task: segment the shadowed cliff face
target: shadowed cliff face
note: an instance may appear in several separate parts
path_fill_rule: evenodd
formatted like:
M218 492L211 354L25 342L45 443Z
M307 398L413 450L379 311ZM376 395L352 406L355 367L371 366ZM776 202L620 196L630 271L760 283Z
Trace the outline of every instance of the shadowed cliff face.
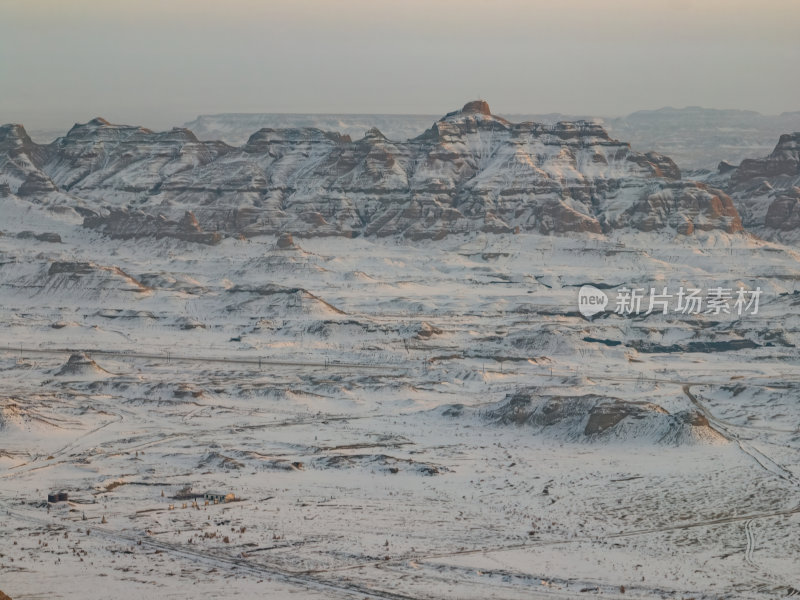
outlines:
M800 132L780 136L778 143L770 154L763 158L743 160L738 167L722 162L716 172L707 178L710 183L724 189L732 198L741 215L745 228L765 238L794 243L800 241Z
M0 139L0 171L10 193L44 203L57 194L69 194L86 217L84 225L118 237L167 236L213 244L226 235L254 235L286 232L301 236L404 236L411 239L437 239L452 233L532 231L557 234L580 232L600 234L624 228L646 231L668 230L688 235L697 230L740 231L741 225L737 212L724 192L682 179L674 162L661 154L633 152L628 144L612 139L598 123L583 121L552 124L514 123L492 115L486 101L474 101L440 119L423 135L405 142L393 142L373 128L361 140L312 128L262 129L252 135L246 144L236 149L219 142L201 142L186 128L157 133L138 127L113 125L99 118L79 126L46 147L33 144L20 126L6 126Z
M732 178L733 182L739 185L756 178L800 177L800 132L782 135L773 151L769 156L759 159L746 159L742 161Z

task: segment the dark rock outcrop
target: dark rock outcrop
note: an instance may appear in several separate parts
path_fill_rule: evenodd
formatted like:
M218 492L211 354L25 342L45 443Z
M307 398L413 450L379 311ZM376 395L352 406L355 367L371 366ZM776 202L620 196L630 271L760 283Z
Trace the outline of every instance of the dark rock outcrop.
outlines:
M23 231L18 233L16 237L20 239L35 239L39 241L50 243L63 243L60 235L56 233L48 232L37 234L31 231Z
M296 249L297 247L295 243L292 235L287 233L282 233L278 238L276 242L276 247L281 250Z
M203 232L195 215L188 210L179 221L168 220L162 213L156 216L139 211L130 211L123 209L112 209L105 215L94 215L84 218L84 227L98 229L112 238L129 239L151 236L157 238L169 237L191 242L213 245L221 242L222 236L219 232Z
M635 402L589 394L581 396L540 396L535 391L521 390L510 395L504 400L480 412L481 419L491 424L502 426L527 426L562 439L579 442L626 441L639 440L658 444L675 445L698 443L724 443L727 439L712 427L705 417L692 410L685 410L671 414L661 406L648 402ZM442 412L443 416L463 417L463 409L455 414L451 411Z
M764 158L743 160L738 167L720 168L717 173L708 178L709 183L722 188L731 196L741 216L745 228L767 239L790 242L800 242L800 149L800 132L780 136L778 143L770 154Z
M785 194L778 195L776 199L769 206L765 220L765 226L773 229L785 231L800 230L800 188L795 187Z
M782 177L795 177L800 176L800 132L782 135L773 151L769 156L759 159L747 159L743 160L733 175L732 179L735 184L740 184L756 178L763 178L768 179Z
M42 170L49 153L48 147L39 145L33 142L22 125L14 124L0 125L0 174L8 191L3 190L3 197L9 192L24 196L35 196L54 191L56 187L46 174Z

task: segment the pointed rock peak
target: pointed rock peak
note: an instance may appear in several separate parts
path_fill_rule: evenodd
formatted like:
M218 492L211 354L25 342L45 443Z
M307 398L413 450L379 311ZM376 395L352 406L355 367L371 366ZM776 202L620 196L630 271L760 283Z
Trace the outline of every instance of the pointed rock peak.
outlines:
M12 134L17 135L24 134L25 130L23 125L14 123L8 123L6 124L0 125L0 131L1 131L7 134Z
M67 362L62 366L60 370L55 373L57 376L74 375L84 375L107 374L108 372L97 364L88 354L82 353L74 353L69 358Z
M173 127L171 130L158 133L158 137L168 141L199 142L199 141L195 134L190 129L181 127ZM150 132L151 131L140 128L144 131Z
M67 134L67 137L78 135L85 135L89 132L92 132L99 128L111 125L108 121L101 117L96 117L86 123L75 123Z
M119 124L112 123L101 117L97 117L85 123L75 123L63 139L109 139L109 136L117 135L118 132L124 132L128 134L153 134L152 130L139 126Z
M487 115L491 115L490 108L488 104L485 100L476 100L467 103L461 110L462 113L477 113Z
M385 140L387 139L381 131L377 127L373 127L366 131L364 137L365 139L380 140Z
M773 154L788 150L792 150L796 151L800 149L800 132L795 132L781 135L777 144L773 151Z
M186 211L184 215L181 219L179 223L181 228L186 231L195 231L199 232L202 231L199 222L194 213L190 211Z
M24 127L20 124L6 124L4 125L0 125L0 142L11 140L29 142L31 141Z

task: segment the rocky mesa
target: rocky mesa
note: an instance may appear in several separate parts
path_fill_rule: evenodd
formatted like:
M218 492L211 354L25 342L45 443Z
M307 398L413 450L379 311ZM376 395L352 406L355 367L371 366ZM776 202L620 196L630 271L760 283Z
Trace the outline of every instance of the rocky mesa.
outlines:
M401 236L411 239L437 239L449 234L469 232L609 233L615 230L666 231L689 235L698 230L741 231L741 219L729 196L715 186L683 179L674 161L656 152L634 152L628 143L612 139L599 123L591 121L560 122L552 125L531 122L513 123L492 114L486 101L474 101L436 121L423 135L404 141L390 140L374 127L360 139L312 128L260 129L241 148L218 142L202 142L186 129L157 132L96 119L75 127L49 145L36 145L18 124L0 128L0 180L4 193L39 203L68 205L85 217L84 225L115 237L171 237L213 245L225 236L289 233L298 236Z

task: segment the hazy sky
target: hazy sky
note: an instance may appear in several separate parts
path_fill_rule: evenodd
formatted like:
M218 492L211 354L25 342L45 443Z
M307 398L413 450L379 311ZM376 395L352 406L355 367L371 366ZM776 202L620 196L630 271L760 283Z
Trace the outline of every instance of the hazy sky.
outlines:
M0 0L0 123L21 122L31 129L67 126L100 115L112 120L161 128L184 123L202 112L257 112L445 113L478 96L487 99L496 114L559 112L614 116L651 107L696 105L719 108L744 108L772 114L800 108L800 2L796 0L309 0Z

